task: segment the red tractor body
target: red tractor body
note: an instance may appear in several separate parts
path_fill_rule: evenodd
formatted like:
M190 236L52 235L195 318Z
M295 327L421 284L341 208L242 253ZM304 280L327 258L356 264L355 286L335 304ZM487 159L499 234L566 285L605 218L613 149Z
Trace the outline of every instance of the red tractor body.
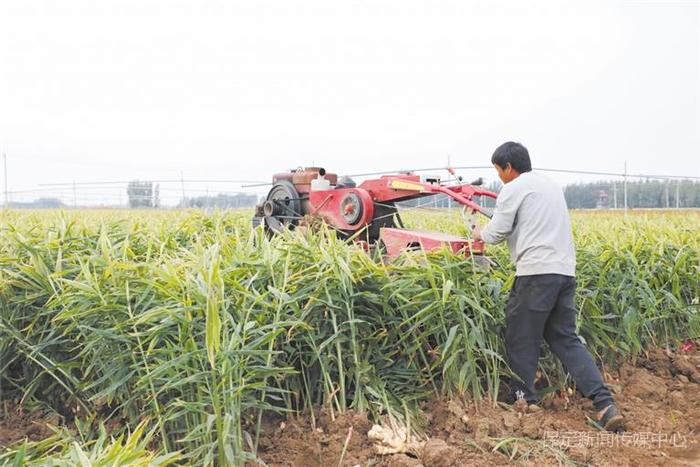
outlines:
M475 184L441 184L437 177L423 179L418 175L408 174L384 175L378 178L366 180L358 186L349 178L327 173L321 168L307 168L286 173L276 174L273 178L273 186L264 202L257 206L253 222L255 226L263 224L268 231L276 232L284 228L294 228L305 216L320 217L330 226L336 229L344 236L366 241L371 244L380 241L390 259L396 256L404 249L419 248L430 250L446 246L456 252L462 251L466 254L479 254L483 252L483 243L438 232L428 232L404 229L395 203L442 194L450 198L473 214L478 213L491 216L474 198L484 196L496 199L497 194L480 188Z

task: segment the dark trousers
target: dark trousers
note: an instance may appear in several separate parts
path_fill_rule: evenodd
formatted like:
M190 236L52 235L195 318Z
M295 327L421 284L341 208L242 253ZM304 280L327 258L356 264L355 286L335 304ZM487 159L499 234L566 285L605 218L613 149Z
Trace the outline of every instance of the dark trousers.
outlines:
M613 402L612 395L604 383L600 372L590 354L576 333L576 321L577 313L574 303L576 281L574 277L555 274L543 274L517 277L511 290L507 306L505 342L508 362L512 370L522 381L513 378L511 382L511 398L523 397L530 403L537 403L539 399L534 389L534 382L540 354L542 336L546 340L551 350L560 360L583 394L593 400L596 410L601 410Z

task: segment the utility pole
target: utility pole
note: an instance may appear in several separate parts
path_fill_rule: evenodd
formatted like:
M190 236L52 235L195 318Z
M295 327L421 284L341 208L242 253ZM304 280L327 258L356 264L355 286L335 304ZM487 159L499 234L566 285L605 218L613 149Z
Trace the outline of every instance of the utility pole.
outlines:
M624 167L624 213L626 217L627 215L627 210L628 206L627 197L628 192L627 189L627 163L625 160Z
M153 194L153 207L155 208L159 208L160 206L160 193L159 184L155 184Z
M452 197L449 197L448 195L448 208L450 211L451 213L452 205ZM449 153L447 156L447 165L450 170L451 168L451 157Z
M187 207L185 206L186 196L184 180L184 175L182 171L181 172L181 181L182 199L183 207Z
M3 151L4 176L4 200L5 208L9 208L8 191L8 187L7 166L7 158L5 153Z

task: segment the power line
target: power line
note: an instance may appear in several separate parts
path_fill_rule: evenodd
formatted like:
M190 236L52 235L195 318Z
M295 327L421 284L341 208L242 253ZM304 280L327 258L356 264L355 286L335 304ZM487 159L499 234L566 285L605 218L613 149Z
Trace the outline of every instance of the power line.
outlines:
M535 167L534 170L557 173L566 173L586 175L596 175L641 178L676 179L695 179L700 180L700 176L672 175L650 174L634 174L610 172L582 170L559 169ZM347 176L354 177L381 175L396 173L396 174L446 170L448 167L435 167L433 168L424 168L374 172L360 173ZM456 166L450 168L461 170L474 170L493 169L493 166Z
M206 179L190 179L192 180L182 179L166 179L162 180L146 179L143 180L155 183L231 183L235 184L256 183L263 183L265 182L246 180L220 180L214 179L210 180ZM89 185L100 185L123 184L127 184L136 180L129 180L127 181L107 181L85 182L79 182L75 183L71 182L53 183L41 183L37 186L49 187L56 186Z
M680 175L646 174L634 174L613 172L548 168L540 167L536 167L535 170L546 172L591 175L640 178L669 179L681 179L700 180L700 176ZM224 183L241 184L246 188L271 185L273 183L252 180L232 179L181 179L148 179L148 181L155 183ZM361 177L392 174L404 174L421 172L438 171L446 170L448 167L434 167L430 168L418 168L380 171L349 174L348 177ZM37 186L45 187L106 185L112 185L127 184L135 180L123 180L121 181L64 182L58 183L41 183ZM493 169L493 166L457 166L451 168L461 170L478 170Z
M43 192L48 193L53 193L72 192L72 184L69 186L52 188L50 187L16 190L11 190L7 192L10 194L39 193ZM93 186L89 185L80 186L80 190L117 190L122 191L127 187L118 187L110 188L109 186L97 185ZM216 193L231 194L244 194L251 193L251 190L242 191L222 190L216 190ZM161 188L160 191L171 192L181 192L181 188ZM195 192L206 192L208 189L188 189L188 191ZM113 191L109 191L108 193L113 193Z
M544 172L561 173L566 173L584 175L593 175L636 178L694 180L700 180L700 176L665 175L655 174L634 174L610 172L582 170L558 169L536 167L533 169ZM421 168L393 170L360 173L345 175L349 177L360 177L395 174L408 174L421 172L440 171L447 170L447 167L433 167L431 168ZM458 170L478 170L493 169L493 166L456 166L450 168ZM248 188L273 185L271 182L256 182L255 184L243 185L243 188Z
M417 172L435 171L439 171L446 170L448 167L439 167L435 168L427 168L407 169L388 171L371 172L363 173L351 174L346 176L353 177L359 177L380 175L391 174L405 174ZM486 169L493 168L490 166L475 166L471 167L453 167L460 169Z
M549 172L594 175L615 176L622 177L643 178L666 179L689 179L700 180L700 176L665 175L653 174L639 174L617 173L609 172L587 171L582 171L559 169L539 168L535 168L535 170Z

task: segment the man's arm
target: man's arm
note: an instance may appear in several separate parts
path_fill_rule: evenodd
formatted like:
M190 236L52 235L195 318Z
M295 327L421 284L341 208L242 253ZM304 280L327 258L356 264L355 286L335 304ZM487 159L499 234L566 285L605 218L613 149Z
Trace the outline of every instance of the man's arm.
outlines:
M496 244L502 242L513 230L516 215L520 204L511 191L504 188L498 196L492 219L482 231L477 227L474 229L473 236L475 240L482 240L486 243L491 244Z

